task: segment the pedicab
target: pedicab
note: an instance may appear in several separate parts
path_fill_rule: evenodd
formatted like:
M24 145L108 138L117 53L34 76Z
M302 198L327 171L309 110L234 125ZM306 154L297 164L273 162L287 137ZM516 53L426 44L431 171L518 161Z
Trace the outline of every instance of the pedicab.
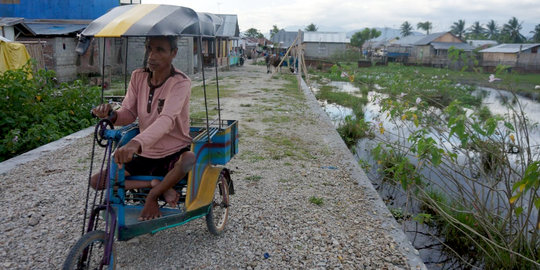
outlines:
M191 151L196 155L196 163L186 176L178 182L174 188L181 196L177 207L169 207L161 197L160 206L161 218L139 222L138 218L143 207L148 189L132 190L125 190L123 181L132 179L149 181L162 178L154 176L133 176L125 177L123 166L117 166L111 157L115 149L125 144L140 132L136 123L115 129L110 119L101 119L95 128L94 139L81 237L71 249L63 265L63 269L115 269L115 241L126 241L140 235L152 233L184 224L194 219L205 217L207 226L210 233L217 235L223 232L228 218L230 205L229 196L235 193L229 170L223 166L238 152L238 121L221 119L219 96L219 84L217 84L217 119L209 120L205 75L203 68L202 73L206 115L206 120L191 120L190 134L192 138ZM189 8L169 5L150 5L142 4L116 7L91 23L81 34L81 49L92 38L126 38L133 37L166 36L192 37L198 41L198 53L202 64L201 44L203 38L215 38L215 33L221 22L219 17L208 13L198 13ZM108 175L105 179L105 189L101 190L90 189L90 179L93 167L97 167ZM97 146L104 147L101 163L95 158ZM218 73L216 64L216 83Z

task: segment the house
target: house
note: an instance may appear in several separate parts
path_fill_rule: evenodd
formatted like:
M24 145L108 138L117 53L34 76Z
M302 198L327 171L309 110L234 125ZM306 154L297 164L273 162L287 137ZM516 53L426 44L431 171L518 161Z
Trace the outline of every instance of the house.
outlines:
M328 59L337 53L345 51L350 43L350 39L346 37L346 32L305 32L303 35L302 45L303 45L305 53L305 58L313 60L316 59Z
M244 50L245 54L248 59L251 59L254 54L257 53L261 53L265 48L266 50L267 46L271 44L271 41L265 38L246 37L242 37L240 41L240 45Z
M19 36L15 34L18 33L24 33L28 35L36 34L31 31L31 29L28 28L24 22L24 18L14 17L0 17L0 35L5 38L9 40L13 40L14 41Z
M218 29L216 34L218 47L217 48L217 54L218 66L229 66L238 65L240 56L243 52L241 49L240 44L238 19L237 15L227 14L217 14L217 16L221 17L223 21L221 26Z
M448 52L451 47L462 50L466 53L471 54L473 49L471 46L450 32L440 32L431 34L425 36L413 44L414 46L408 58L408 63L415 63L421 65L426 65L440 67L445 67L452 63L448 56Z
M80 69L78 65L82 61L75 51L77 43L77 35L93 20L112 8L120 5L120 1L110 0L85 1L81 0L66 1L60 0L52 0L48 1L0 1L0 25L2 29L2 36L24 44L32 58L36 60L38 68L55 70L58 81L67 81L75 79ZM91 67L87 72L93 72L100 69Z
M482 65L485 71L493 71L499 65L504 65L510 67L514 70L531 72L540 72L540 56L539 52L540 47L540 43L532 43L530 44L502 44L478 51L482 57Z
M364 52L364 56L365 55L386 56L387 51L387 47L389 47L391 43L398 39L396 38L393 38L389 39L374 39L366 41L362 46L362 51Z
M68 20L46 19L25 19L23 24L31 30L31 33L18 32L17 41L25 44L32 58L36 60L37 67L56 71L56 78L60 81L68 81L76 79L78 74L79 69L77 64L80 60L75 51L77 44L77 34L84 30L90 22L89 20ZM89 72L96 71L92 68Z
M49 0L45 1L35 0L33 1L9 0L0 1L0 17L21 17L27 19L57 19L80 20L92 20L102 15L112 8L120 5L120 1L116 0L95 0L91 1L81 0L72 0L68 1L64 0Z
M411 35L404 37L390 41L386 48L389 61L403 62L407 62L409 56L412 55L415 43L424 38L424 35Z
M275 52L285 52L288 48L292 46L294 41L295 41L299 33L299 31L286 31L282 28L279 32L275 33L271 40ZM300 43L303 39L304 32L300 31Z

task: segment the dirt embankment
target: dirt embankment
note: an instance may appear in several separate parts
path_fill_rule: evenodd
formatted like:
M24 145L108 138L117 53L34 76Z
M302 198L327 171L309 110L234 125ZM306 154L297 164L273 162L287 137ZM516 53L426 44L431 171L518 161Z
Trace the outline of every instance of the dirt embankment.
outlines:
M239 154L226 166L232 170L236 194L232 196L232 206L226 231L222 236L214 237L208 233L203 219L195 220L184 225L116 244L117 264L120 269L391 269L424 268L422 264L365 176L357 166L327 118L315 107L313 98L297 88L295 77L282 75L270 77L263 66L246 65L221 74L220 85L222 89L221 114L224 119L238 119L240 124L240 139ZM86 136L63 148L50 152L0 175L0 205L4 213L0 218L0 268L15 269L55 269L60 266L70 248L80 236L83 208L91 147L91 136Z

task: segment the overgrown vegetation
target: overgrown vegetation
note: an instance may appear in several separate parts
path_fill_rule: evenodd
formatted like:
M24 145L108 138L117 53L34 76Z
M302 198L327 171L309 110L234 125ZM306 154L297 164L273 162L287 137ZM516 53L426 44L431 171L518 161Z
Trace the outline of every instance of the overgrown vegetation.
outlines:
M532 137L537 126L525 115L519 102L507 103L507 113L503 115L492 114L485 106L481 106L481 96L473 95L474 85L462 85L463 78L470 78L474 81L487 81L487 74L459 72L443 69L395 65L358 69L351 65L341 64L337 69L349 76L336 77L336 70L316 74L327 78L351 81L360 88L378 92L371 101L376 103L381 112L369 123L360 116L356 121L350 116L339 129L348 130L359 125L368 125L367 129L377 131L377 136L373 139L380 143L371 151L380 175L386 182L399 185L406 195L422 203L424 211L413 218L416 222L436 224L446 245L464 260L464 265L483 267L490 269L531 269L540 267L540 193L540 153ZM520 83L519 78L530 78L526 76L509 73L502 66L495 75L509 82L503 86L508 89ZM361 132L339 132L348 145L354 145L358 138L353 135ZM392 212L396 216L403 218L408 217L406 206ZM456 61L467 61L459 51L455 51Z
M90 109L100 102L100 93L99 89L85 85L79 80L68 83L57 83L54 71L39 70L32 73L32 63L28 62L23 68L16 70L9 70L0 74L0 161L4 160L50 142L87 127L92 124Z

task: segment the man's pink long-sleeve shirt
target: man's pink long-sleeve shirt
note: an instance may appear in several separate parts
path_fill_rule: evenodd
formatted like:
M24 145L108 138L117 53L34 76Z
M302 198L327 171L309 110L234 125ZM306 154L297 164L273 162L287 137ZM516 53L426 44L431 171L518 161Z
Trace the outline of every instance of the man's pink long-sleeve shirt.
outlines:
M150 88L148 81L149 72L145 72L143 68L133 71L127 93L122 103L122 107L117 112L117 117L115 125L124 125L134 122L138 116L139 122L140 134L132 139L140 143L142 150L140 155L149 158L161 158L177 152L190 144L192 139L189 134L189 102L191 90L191 82L188 76L187 76L179 70L175 69L176 74L168 78L166 82L155 90L152 100L150 113L147 112Z

